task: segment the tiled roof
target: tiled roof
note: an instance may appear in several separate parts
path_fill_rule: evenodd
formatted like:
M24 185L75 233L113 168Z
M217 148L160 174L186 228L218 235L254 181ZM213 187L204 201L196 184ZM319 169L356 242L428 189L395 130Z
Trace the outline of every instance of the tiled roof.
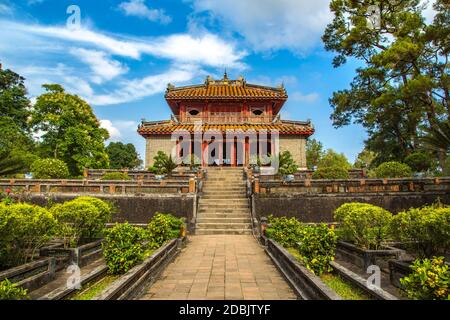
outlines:
M244 123L240 124L203 124L199 129L206 131L215 131L224 132L227 130L243 131L254 130L258 131L265 130L269 131L272 130L277 130L279 134L286 135L292 134L295 135L312 135L314 132L314 128L308 123L303 123L291 121L282 122L282 121L277 123L257 124L248 124ZM190 133L194 133L195 125L192 123L175 123L171 121L161 121L163 122L151 123L143 123L139 128L138 133L144 136L149 135L167 135L179 130L189 131Z
M224 79L220 80L214 80L208 77L203 85L198 85L182 87L176 87L169 85L165 96L167 100L179 100L204 99L274 99L287 100L287 94L283 85L277 88L248 84L246 82L242 77L237 80L229 80L225 74Z

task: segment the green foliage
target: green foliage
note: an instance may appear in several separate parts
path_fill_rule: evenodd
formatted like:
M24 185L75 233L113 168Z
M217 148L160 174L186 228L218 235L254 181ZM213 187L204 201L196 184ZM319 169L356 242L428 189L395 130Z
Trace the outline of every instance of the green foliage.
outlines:
M70 175L67 165L63 161L56 159L49 158L47 159L41 159L34 161L31 167L31 171L33 175L33 178L38 179L64 179L69 177Z
M339 236L344 240L351 242L364 249L372 249L377 250L382 245L380 244L388 238L390 223L392 219L392 214L384 209L370 204L362 203L347 203L340 206L334 213L335 220L340 223L339 230Z
M281 175L290 175L296 173L298 169L298 166L292 157L291 153L289 151L285 151L281 153L280 152L279 159L279 170L278 170Z
M71 176L80 176L85 168L105 168L109 166L109 162L108 155L105 150L104 142L109 136L107 130L100 127L100 123L94 114L92 108L83 100L79 96L66 93L62 87L58 85L43 85L47 92L38 97L32 115L31 125L34 130L45 132L39 145L39 150L43 157L60 159L67 164Z
M7 279L6 279L0 282L0 300L27 300L29 299L27 290L21 287L14 283L12 283Z
M411 154L404 159L405 164L406 164L415 172L424 172L430 170L432 166L432 159L431 155L423 152L416 152Z
M132 178L127 174L123 172L111 172L104 174L101 178L101 180L122 181L125 180L132 180Z
M36 160L37 157L33 154L34 144L29 134L23 131L21 127L17 125L12 117L7 117L2 115L0 118L0 176L8 176L20 173L27 172L32 162Z
M401 178L410 177L412 176L412 172L411 168L407 165L399 162L392 161L390 162L386 162L381 164L376 168L373 171L373 173L376 178Z
M79 244L81 239L91 239L101 236L106 223L110 221L112 209L109 205L100 200L87 197L81 197L70 201L68 201L62 204L56 204L50 209L53 214L59 223L59 228L58 233L65 241L66 246Z
M355 1L332 0L330 6L334 19L327 27L322 38L326 49L337 53L332 63L337 68L346 63L347 59L360 61L355 77L347 89L335 92L330 100L333 111L331 118L336 127L346 126L353 122L360 124L368 130L367 148L376 153L375 165L390 161L403 161L407 155L421 149L420 137L430 129L436 130L440 120L448 121L450 110L448 95L449 80L449 51L448 32L450 20L448 0L436 0L434 4L436 15L432 23L425 23L423 1L413 0L396 1L395 5L386 1L373 1L369 0ZM368 23L368 13L370 5L381 5L381 28L369 28Z
M320 159L323 157L324 153L323 147L322 143L318 141L315 139L308 139L306 145L306 160L308 169L312 170L313 169L318 166Z
M272 239L278 243L282 246L287 248L292 247L296 247L301 235L302 227L303 227L302 223L295 218L291 218L289 219L285 217L276 218L271 215L268 220L269 226L266 230L266 236Z
M126 144L119 142L112 142L106 147L106 151L109 157L110 165L110 169L122 169L126 168L130 169L134 169L142 165L142 160L140 159L138 154L134 145L130 143Z
M324 155L320 159L318 164L318 168L331 167L340 167L347 170L351 169L352 167L345 155L342 153L338 153L331 149L328 149Z
M313 173L312 178L315 179L349 179L349 175L348 170L338 166L335 166L331 167L322 167L318 169Z
M149 171L155 174L160 174L158 175L167 174L171 174L173 170L177 168L177 164L172 159L171 155L169 156L162 151L158 151L156 156L154 158L154 162L153 166L149 168Z
M0 266L15 266L19 264L26 263L28 259L28 254L32 255L55 234L57 222L51 213L47 209L32 205L26 204L12 204L10 205L0 204Z
M395 215L392 221L391 226L392 234L395 239L405 243L412 250L421 257L425 257L429 258L440 252L444 252L450 248L450 207L437 205L433 205L417 209L413 208Z
M401 279L400 280L406 294L410 299L421 300L450 300L449 286L450 276L450 271L448 265L444 264L444 257L436 257L431 260L427 259L421 260L416 260L411 267L412 273L408 276Z
M150 241L149 245L151 249L155 249L160 247L167 241L176 238L180 237L180 231L181 227L184 223L182 219L173 216L169 214L156 213L148 225L147 230Z
M134 266L144 260L145 248L143 244L146 238L146 233L144 229L130 225L129 223L118 224L118 222L115 226L106 232L106 240L103 244L103 250L104 258L111 274L122 274L127 272Z
M334 228L330 228L325 224L320 224L316 225L308 225L304 226L301 229L298 245L296 247L302 257L303 262L307 268L317 275L321 275L323 273L333 271L329 263L334 260L334 254L337 240L337 236L334 231Z
M363 150L363 151L359 153L353 167L359 169L367 169L371 168L374 161L376 157L375 153L366 149Z

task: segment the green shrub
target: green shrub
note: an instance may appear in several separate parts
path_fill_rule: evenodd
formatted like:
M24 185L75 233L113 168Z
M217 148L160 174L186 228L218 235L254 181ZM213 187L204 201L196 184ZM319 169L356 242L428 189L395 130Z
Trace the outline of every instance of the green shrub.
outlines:
M430 259L416 260L411 267L412 272L409 276L399 279L407 296L412 299L419 300L450 300L449 287L450 272L448 267L444 262L444 258L442 257Z
M153 249L159 248L161 246L167 241L179 237L181 227L184 223L182 219L173 216L169 214L156 213L149 223L147 229L148 237L150 241L149 246Z
M282 246L288 248L295 248L300 238L303 224L295 218L289 219L285 217L276 218L271 215L268 220L269 226L266 230L266 236L272 239L278 243Z
M171 154L170 156L166 155L163 151L158 151L156 156L154 158L154 162L153 166L148 169L152 173L160 175L165 174L171 174L173 170L177 168L177 164L173 161Z
M28 294L26 289L24 289L16 284L15 283L11 283L8 279L6 279L0 282L0 300L25 300L29 299Z
M337 237L334 231L334 228L330 228L325 224L321 224L317 225L308 225L301 228L300 237L296 247L302 258L302 260L306 267L314 273L320 275L324 272L330 272L331 268L329 263L334 260L334 254L336 246Z
M427 207L412 209L402 212L394 216L391 225L391 232L394 238L405 243L411 249L421 257L425 257L430 258L434 255L440 252L444 252L450 248L450 207L446 206L433 205Z
M402 163L396 162L392 161L394 162L387 162L380 164L377 168L373 170L373 174L374 174L376 178L399 178L410 177L412 176L412 172L411 168L407 165Z
M318 169L313 173L312 178L315 179L349 179L349 175L348 171L344 168L338 166L334 166L332 167L323 167Z
M97 218L99 223L103 225L103 226L112 221L112 216L115 209L113 205L110 203L94 197L86 196L82 196L75 199L78 201L83 202L87 202L93 205L99 210L99 214Z
M104 174L101 178L101 180L118 181L123 181L127 180L128 181L133 179L125 173L121 172L111 172Z
M385 209L370 204L362 203L348 203L340 206L334 213L336 221L340 223L339 232L339 236L345 240L351 242L364 249L378 249L383 241L387 239L389 232L390 223L393 215Z
M70 175L67 164L62 161L57 159L47 158L49 159L40 159L35 161L31 166L31 171L33 175L33 178L38 179L67 179Z
M28 262L28 254L32 257L35 252L43 245L51 239L55 232L57 222L51 213L46 209L38 206L26 204L12 204L10 205L0 204L0 265L5 267L17 265Z
M416 152L411 154L404 159L405 164L406 164L415 172L424 172L430 169L432 169L431 168L433 164L431 155L427 154L423 152Z
M111 213L111 208L105 203L102 204L98 201L91 198L82 197L69 201L55 205L50 209L53 214L59 223L59 235L66 240L66 245L78 245L82 239L89 239L101 236L102 232L105 227L105 223L109 222Z
M292 157L291 153L289 151L285 151L279 155L279 173L282 175L290 175L296 173L298 169L298 166Z
M103 244L103 250L104 258L111 274L121 274L125 273L144 259L145 249L144 242L146 239L146 233L144 229L130 225L129 223L119 224L117 223L115 226L106 232L106 240Z

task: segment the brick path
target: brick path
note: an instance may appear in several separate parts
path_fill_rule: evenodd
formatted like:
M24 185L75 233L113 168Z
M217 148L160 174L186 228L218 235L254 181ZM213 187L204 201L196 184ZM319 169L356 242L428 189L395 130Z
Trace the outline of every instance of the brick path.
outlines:
M174 300L192 299L197 300L211 299L224 300L255 300L264 299L271 300L284 299L296 299L295 295L289 286L263 250L252 236L246 235L198 235L189 237L190 242L173 263L168 266L160 278L140 299L147 300L153 299Z

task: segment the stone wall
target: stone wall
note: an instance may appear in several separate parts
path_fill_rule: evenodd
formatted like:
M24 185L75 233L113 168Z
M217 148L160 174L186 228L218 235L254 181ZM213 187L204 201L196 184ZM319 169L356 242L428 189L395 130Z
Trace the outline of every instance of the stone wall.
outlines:
M145 167L147 168L153 165L154 160L153 160L156 155L158 151L162 151L168 155L172 155L173 158L177 150L174 149L175 145L175 142L171 141L171 135L152 135L146 138L146 148Z
M296 136L288 136L280 135L280 153L286 151L290 152L294 160L298 165L300 169L307 169L306 160L306 140L304 137Z
M144 196L122 195L91 195L93 196L114 203L118 210L114 217L114 222L123 222L127 221L131 223L147 224L156 212L169 213L179 217L185 217L187 222L191 221L194 213L194 205L196 195L181 194L179 195L160 195ZM50 194L52 195L36 194L31 194L27 201L38 205L45 206L51 203L60 203L71 200L82 195Z
M268 217L269 215L280 216L295 217L304 222L310 222L314 223L323 222L334 222L333 213L340 205L350 202L359 202L368 203L382 207L394 214L406 209L413 207L418 207L431 204L439 198L441 202L450 205L450 195L447 191L437 192L403 192L391 193L337 194L253 194L253 209L258 219L261 217Z

